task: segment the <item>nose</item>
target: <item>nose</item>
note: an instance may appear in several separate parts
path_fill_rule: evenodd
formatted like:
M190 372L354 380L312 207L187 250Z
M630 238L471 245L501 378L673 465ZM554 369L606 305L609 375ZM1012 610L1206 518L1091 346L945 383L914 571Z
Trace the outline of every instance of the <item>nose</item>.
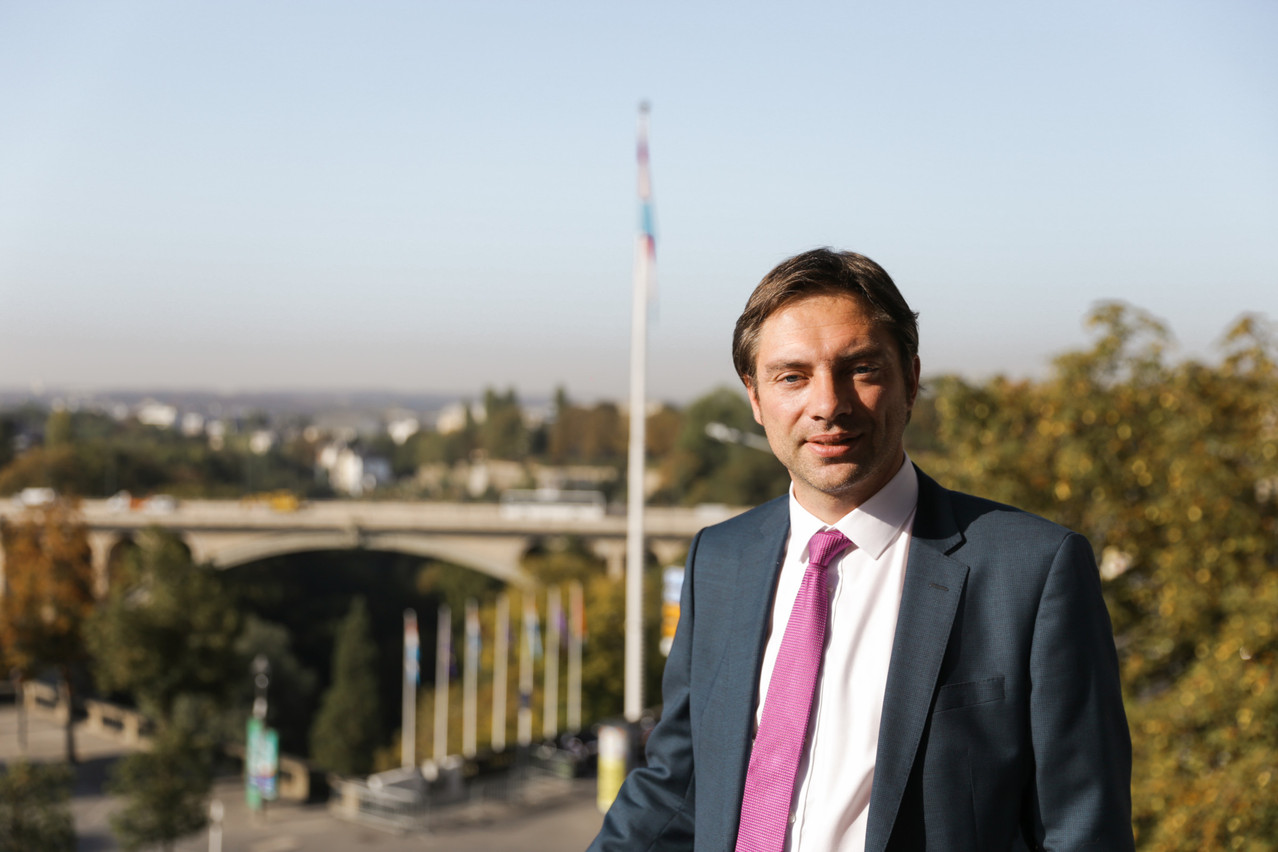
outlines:
M852 406L852 400L854 396L850 382L841 381L836 374L828 370L818 370L810 378L808 406L810 416L814 419L828 422L843 414L850 413Z

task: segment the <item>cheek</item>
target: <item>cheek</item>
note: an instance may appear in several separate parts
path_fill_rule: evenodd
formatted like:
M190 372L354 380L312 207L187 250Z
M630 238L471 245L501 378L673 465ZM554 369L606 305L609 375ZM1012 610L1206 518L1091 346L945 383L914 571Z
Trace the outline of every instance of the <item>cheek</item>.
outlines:
M756 420L761 424L771 424L775 426L783 426L796 420L802 412L802 402L796 393L788 395L776 395L762 399L756 409Z

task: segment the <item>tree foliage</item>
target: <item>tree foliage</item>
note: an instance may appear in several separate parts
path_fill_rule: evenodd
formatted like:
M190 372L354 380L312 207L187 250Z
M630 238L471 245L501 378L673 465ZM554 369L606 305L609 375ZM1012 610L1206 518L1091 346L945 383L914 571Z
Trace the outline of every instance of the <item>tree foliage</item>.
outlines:
M110 817L112 829L124 849L130 852L157 845L166 850L172 849L174 842L203 828L207 822L207 803L212 786L217 742L210 735L213 708L206 698L182 699L175 706L173 715L158 733L148 749L132 753L115 766L109 787L111 792L126 798L125 806Z
M311 756L315 762L337 773L348 775L365 774L372 768L374 755L383 738L376 671L377 657L367 606L363 598L354 599L349 612L338 629L332 664L331 685L324 694L311 731Z
M690 505L701 503L719 503L737 506L754 505L784 494L789 485L789 474L769 451L739 442L726 442L711 436L706 427L713 423L762 439L762 432L756 424L744 391L722 387L694 401L683 413L683 423L673 450L659 462L663 485L661 497L666 501Z
M59 502L46 507L30 510L24 520L2 527L3 545L6 556L5 572L6 592L0 600L0 643L5 651L8 666L17 668L30 677L45 667L65 667L84 658L83 625L94 604L92 556L86 528L71 505Z
M1141 848L1161 852L1211 848L1274 849L1278 832L1278 726L1278 693L1273 674L1278 655L1278 546L1278 377L1275 342L1262 320L1245 316L1226 336L1222 363L1170 362L1171 336L1155 318L1121 304L1101 305L1088 321L1099 335L1092 349L1063 355L1046 380L1013 382L999 377L977 385L950 376L935 381L931 390L938 452L914 452L917 461L949 486L981 493L1046 515L1088 535L1098 554L1119 650L1134 747L1134 817Z
M24 677L32 677L47 669L56 671L64 700L72 707L75 671L86 660L85 625L94 605L92 556L86 527L71 505L61 500L46 507L30 510L24 519L14 524L0 524L0 543L6 555L4 596L0 600L0 649L6 669L15 669ZM68 716L65 733L67 761L75 762L73 714Z
M143 425L134 420L117 421L103 412L57 410L47 414L31 408L0 418L0 494L15 492L27 487L52 487L60 493L86 497L104 497L123 490L139 495L162 492L182 497L207 496L224 497L283 488L320 497L325 493L314 477L315 446L298 434L260 454L252 451L248 432L232 431L221 449L213 449L205 436L186 436L176 431ZM32 444L13 454L14 433Z
M225 718L227 738L242 739L245 735L246 714L256 696L255 684L248 676L255 658L260 655L269 662L268 715L265 722L278 731L280 751L294 754L304 754L308 744L308 723L315 696L317 679L315 672L303 664L294 651L292 635L285 626L265 620L249 613L244 620L243 628L234 646L239 660L239 670L243 675L235 680L232 698Z
M72 852L76 844L73 816L70 807L73 776L68 766L39 764L17 761L0 771L0 852Z
M96 664L95 675L101 689L130 693L141 709L163 726L171 717L180 697L204 697L218 704L226 700L233 683L245 676L235 644L241 628L241 617L215 571L193 564L185 546L173 535L153 528L139 537L138 547L130 550L110 584L108 595L88 622L87 633Z

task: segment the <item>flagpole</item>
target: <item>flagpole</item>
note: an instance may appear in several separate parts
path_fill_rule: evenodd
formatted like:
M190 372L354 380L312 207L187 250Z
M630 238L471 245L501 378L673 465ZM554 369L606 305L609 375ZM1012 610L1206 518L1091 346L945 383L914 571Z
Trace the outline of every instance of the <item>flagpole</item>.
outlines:
M629 722L639 722L643 705L643 622L644 491L646 407L646 347L648 306L655 263L655 245L653 233L647 133L649 105L644 101L639 108L637 149L638 161L638 185L641 215L640 233L637 239L633 293L630 368L630 414L628 472L626 585L624 675L624 715Z
M523 599L523 634L520 648L519 671L519 702L517 714L517 744L525 748L531 744L532 732L532 697L534 681L533 666L533 632L537 616L531 591L525 591Z
M573 581L569 587L569 643L567 669L567 729L574 734L581 730L581 680L582 646L583 590L580 581Z
M451 609L446 603L439 606L437 633L437 652L435 682L434 759L437 766L442 765L447 756L449 669L451 630Z
M495 656L493 682L493 715L490 745L494 752L504 751L506 744L507 696L509 644L509 594L502 591L497 597L495 618L496 622L494 648Z
M469 598L466 602L465 615L466 650L463 690L463 757L474 758L477 752L477 689L480 649L478 601Z
M420 668L420 643L416 614L413 609L405 609L403 614L404 630L404 643L403 686L401 736L401 766L407 768L416 766L416 697Z
M543 679L544 685L543 738L548 741L553 741L558 733L559 693L559 670L561 599L559 586L554 586L547 590L547 610L546 643Z

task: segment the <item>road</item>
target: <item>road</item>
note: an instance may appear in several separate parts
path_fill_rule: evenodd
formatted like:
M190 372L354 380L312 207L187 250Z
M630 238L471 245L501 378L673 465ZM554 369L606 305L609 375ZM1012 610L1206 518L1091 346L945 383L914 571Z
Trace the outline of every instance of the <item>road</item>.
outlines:
M518 805L492 805L483 810L439 821L430 832L400 835L348 822L330 815L324 804L273 803L265 814L254 814L245 806L242 783L238 777L219 778L213 796L224 804L222 852L342 852L354 849L369 849L378 852L555 852L585 849L603 820L595 806L593 780L566 782ZM109 816L120 803L102 790L112 764L127 752L125 746L77 727L78 758L72 808L76 823L78 852L106 852L119 848L109 829ZM36 761L59 761L64 753L63 728L49 716L31 712L27 716L27 758ZM17 709L10 703L0 704L0 764L6 765L20 756ZM210 849L210 835L201 832L176 844L175 852L203 852Z

